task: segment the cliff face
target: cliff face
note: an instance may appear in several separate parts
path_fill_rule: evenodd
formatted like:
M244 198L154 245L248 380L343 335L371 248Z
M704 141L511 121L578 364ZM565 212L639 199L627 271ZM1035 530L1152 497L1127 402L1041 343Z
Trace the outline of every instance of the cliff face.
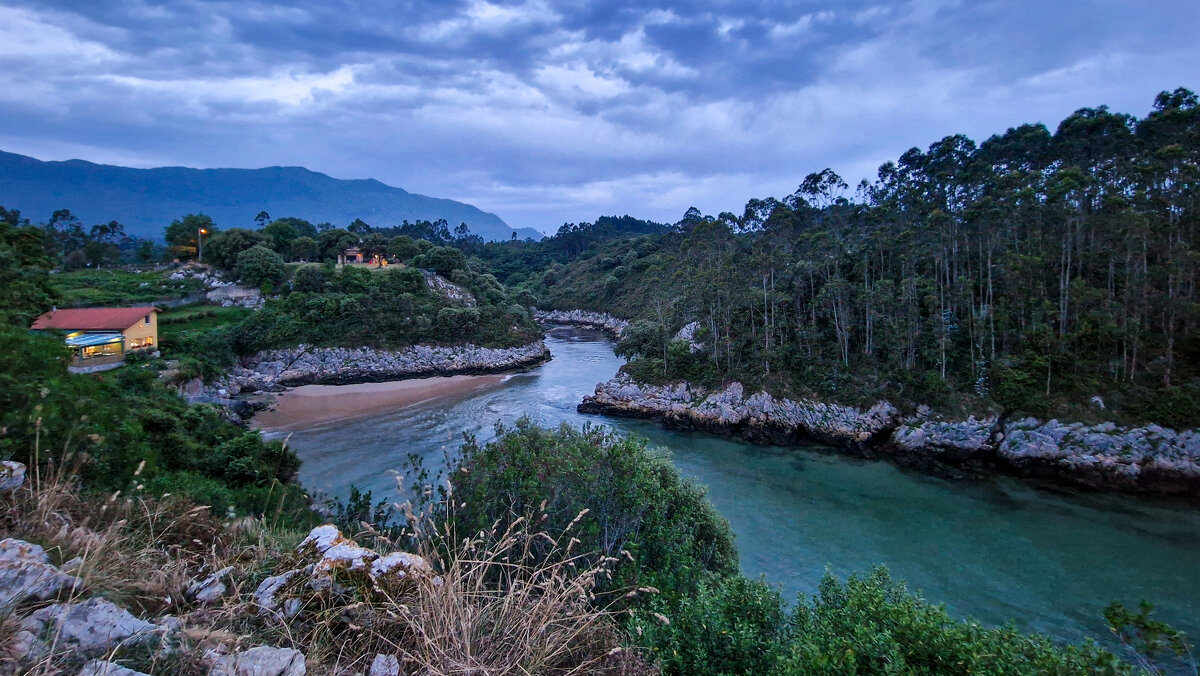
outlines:
M748 396L740 382L714 392L684 383L659 386L637 383L624 373L601 385L577 407L580 412L647 418L672 427L738 435L756 442L790 444L808 440L828 444L865 457L886 458L904 464L935 470L995 469L1022 476L1105 490L1200 495L1200 432L1193 430L1179 432L1154 425L1126 429L1111 423L1091 426L1033 419L1006 421L992 417L957 421L935 420L925 416L902 417L896 408L884 400L867 409L803 400L777 399L762 391Z

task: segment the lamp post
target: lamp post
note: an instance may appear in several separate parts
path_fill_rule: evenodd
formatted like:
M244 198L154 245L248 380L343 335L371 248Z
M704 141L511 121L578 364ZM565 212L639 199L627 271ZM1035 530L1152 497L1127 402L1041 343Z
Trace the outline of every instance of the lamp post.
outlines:
M198 254L197 261L202 263L202 239L203 235L207 234L207 230L203 228L198 228Z

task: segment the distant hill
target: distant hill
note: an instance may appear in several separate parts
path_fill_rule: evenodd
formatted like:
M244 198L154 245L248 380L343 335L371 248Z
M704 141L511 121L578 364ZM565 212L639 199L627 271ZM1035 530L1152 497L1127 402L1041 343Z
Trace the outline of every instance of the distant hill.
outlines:
M127 234L161 239L165 225L188 213L205 212L219 227L254 227L254 217L262 210L274 217L299 217L314 223L327 222L343 228L356 218L377 226L394 226L406 221L446 219L451 229L464 222L477 234L488 240L509 240L514 230L496 215L462 202L410 193L374 180L341 180L300 167L270 167L258 169L195 169L179 167L140 169L98 164L80 160L44 162L30 157L0 151L0 206L19 210L34 222L46 220L56 209L67 208L86 225L116 220L125 225ZM542 239L542 234L532 228L515 229L518 238Z

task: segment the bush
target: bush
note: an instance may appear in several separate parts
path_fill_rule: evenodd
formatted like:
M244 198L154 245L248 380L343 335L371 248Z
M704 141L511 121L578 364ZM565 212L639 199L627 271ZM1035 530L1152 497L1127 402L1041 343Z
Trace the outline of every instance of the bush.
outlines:
M239 277L244 283L254 286L274 285L283 279L286 269L286 265L278 253L263 245L255 245L237 255L236 271Z
M706 500L703 489L681 478L667 456L649 451L644 440L623 438L606 428L574 428L565 424L555 430L544 430L523 417L513 428L497 427L498 439L482 447L471 442L465 445L454 477L456 497L467 504L453 515L460 532L467 533L489 528L497 520L508 522L525 515L546 530L561 530L584 512L573 530L583 550L623 559L608 586L630 584L655 586L668 596L689 595L706 573L737 574L739 561L728 524Z

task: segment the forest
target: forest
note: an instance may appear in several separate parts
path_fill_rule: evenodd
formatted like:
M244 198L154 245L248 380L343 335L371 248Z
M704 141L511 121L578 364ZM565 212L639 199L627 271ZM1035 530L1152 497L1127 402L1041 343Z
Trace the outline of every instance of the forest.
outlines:
M1102 107L1080 109L1052 130L1041 124L1023 124L978 144L962 135L949 136L922 150L913 148L852 191L832 169L809 174L791 196L750 200L740 215L725 212L714 218L692 209L666 233L607 239L568 259L552 259L564 235L521 247L540 250L541 259L509 245L493 245L492 264L505 271L514 257L539 264L499 277L532 293L540 307L602 310L636 321L621 348L637 358L631 368L640 379L740 380L787 394L812 395L861 403L883 396L899 403L975 409L984 406L1037 415L1108 416L1186 426L1200 421L1200 335L1197 331L1197 189L1200 184L1200 111L1195 93L1182 89L1158 94L1151 112L1141 119ZM695 355L672 338L690 321L706 349Z

